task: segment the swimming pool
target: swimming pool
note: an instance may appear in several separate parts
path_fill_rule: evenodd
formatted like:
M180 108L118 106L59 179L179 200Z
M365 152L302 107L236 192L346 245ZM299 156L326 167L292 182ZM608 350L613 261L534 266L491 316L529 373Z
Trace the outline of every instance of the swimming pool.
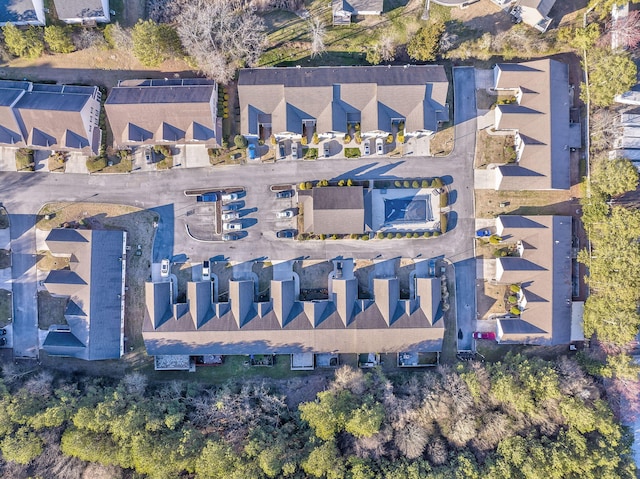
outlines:
M392 223L417 223L429 221L433 221L433 215L431 211L431 204L424 199L410 198L398 198L394 199L384 199L385 211L385 224Z

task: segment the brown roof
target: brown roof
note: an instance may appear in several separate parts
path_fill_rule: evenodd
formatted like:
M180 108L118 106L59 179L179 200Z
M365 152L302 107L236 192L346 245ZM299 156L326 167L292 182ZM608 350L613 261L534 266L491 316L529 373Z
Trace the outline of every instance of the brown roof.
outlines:
M97 126L100 108L98 87L37 84L26 82L0 81L0 143L21 147L63 150L79 150L97 154L99 147L100 130Z
M444 68L436 65L424 66L405 66L284 68L241 69L238 84L241 113L241 133L247 135L258 135L260 124L270 124L274 134L302 134L302 121L315 120L317 132L346 132L347 122L361 122L361 132L390 131L393 120L404 120L406 131L436 130L438 121L448 121L448 108L446 100L449 83Z
M207 146L216 146L220 134L217 118L217 86L215 82L198 79L186 79L179 82L173 81L141 80L122 82L112 90L105 104L105 110L114 135L114 142L120 146L165 143L201 143Z
M525 301L525 307L519 318L509 319L501 319L499 323L502 330L501 342L523 342L537 344L568 344L570 340L572 285L572 263L571 256L572 234L572 218L567 216L524 216L509 215L497 217L497 232L507 244L516 245L522 256L498 258L496 268L496 282L506 284L520 284Z
M438 313L417 305L430 303L431 298L420 303L421 297L411 300L399 300L397 278L374 279L376 298L372 300L357 299L357 279L332 279L333 296L328 300L300 302L295 296L293 280L272 281L270 302L253 303L253 281L229 281L229 303L212 303L210 286L200 288L188 283L186 313L179 316L175 314L160 324L152 319L159 309L165 311L176 311L175 305L171 306L171 295L147 282L145 317L143 327L143 334L148 353L154 355L177 354L233 354L315 352L366 352L441 351L444 323ZM200 304L198 310L207 312L202 321L194 322L191 311L194 303Z
M304 228L306 232L312 232L316 234L362 234L364 230L364 196L363 187L359 186L346 187L329 187L316 187L312 189L311 195L306 197L304 203Z
M570 148L574 146L571 129L580 125L570 126L569 111L570 105L568 75L568 65L557 61L547 59L515 64L496 64L494 73L496 89L510 89L521 95L519 103L498 105L495 110L495 122L497 130L509 130L517 132L524 144L518 164L500 166L498 170L499 178L499 189L509 190L558 189L568 189L570 185Z

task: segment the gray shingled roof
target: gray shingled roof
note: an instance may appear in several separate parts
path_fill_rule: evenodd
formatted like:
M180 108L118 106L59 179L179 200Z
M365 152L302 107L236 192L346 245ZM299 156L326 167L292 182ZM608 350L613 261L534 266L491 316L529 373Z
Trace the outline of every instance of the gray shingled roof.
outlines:
M528 216L504 215L497 218L497 233L510 244L520 242L524 247L522 257L497 258L496 279L499 283L507 284L520 283L526 302L525 308L518 320L500 320L505 336L501 341L510 342L525 342L535 344L568 344L570 340L572 285L572 262L571 258L572 218L564 216Z
M51 271L44 283L47 290L54 294L70 296L65 315L72 334L85 347L78 350L68 351L66 355L88 360L115 359L120 357L122 336L121 332L123 276L123 263L125 233L121 231L89 230L68 230L54 229L49 234L46 241L53 253L71 255L73 270L65 270ZM64 354L58 349L50 349L60 344L44 342L45 349L54 354ZM56 334L51 341L56 341Z
M522 95L519 104L497 105L496 110L496 130L514 130L525 138L524 145L519 162L513 165L504 165L499 167L499 189L508 190L557 189L567 189L570 185L570 147L581 146L576 144L571 130L569 112L570 107L568 69L566 64L551 59L546 59L516 64L497 64L495 67L496 89L522 90Z
M114 141L118 145L152 144L162 142L193 142L211 146L217 145L216 137L220 134L217 120L214 113L217 100L215 82L198 79L192 83L186 80L178 84L174 81L147 81L141 80L122 82L112 90L105 103L105 109L108 120L114 133Z
M438 121L448 121L448 109L446 100L449 83L443 66L422 66L281 68L244 69L240 71L238 85L241 113L241 133L252 135L258 134L258 127L264 118L269 118L273 134L291 133L302 134L302 120L315 120L317 132L345 132L347 121L360 121L362 132L391 131L391 120L403 120L407 131L436 130Z
M98 17L105 17L108 12L105 12L101 0L54 0L57 16L61 20L80 18L90 19Z
M10 22L19 24L28 23L40 23L39 18L44 19L44 11L41 4L36 3L32 0L0 0L0 23ZM38 5L39 13L36 9L35 5Z
M312 189L310 199L306 203L304 213L305 231L317 234L339 234L364 233L364 192L362 186L353 186L351 187L317 187Z

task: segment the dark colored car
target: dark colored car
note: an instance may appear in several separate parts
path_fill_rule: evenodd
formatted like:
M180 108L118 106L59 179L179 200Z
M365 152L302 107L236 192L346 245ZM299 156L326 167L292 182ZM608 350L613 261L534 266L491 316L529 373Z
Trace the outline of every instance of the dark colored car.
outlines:
M232 241L240 239L240 236L232 233L226 233L222 235L222 240L225 241Z
M473 338L477 340L481 339L490 340L495 340L496 336L495 332L479 332L477 331L473 333Z
M1 328L3 329L0 329L0 336L3 336L7 334L7 332L5 328Z
M153 161L153 154L151 149L149 148L145 150L144 157L145 157L145 161L147 164L151 164Z
M276 198L279 199L292 198L294 195L294 191L292 190L283 190L285 191L280 191L276 193Z
M278 150L279 154L278 159L284 159L286 155L285 146L284 144L280 143L279 142Z
M7 339L4 337L0 337L0 346L5 346L7 343Z
M295 230L281 230L276 233L277 238L294 238L296 233Z

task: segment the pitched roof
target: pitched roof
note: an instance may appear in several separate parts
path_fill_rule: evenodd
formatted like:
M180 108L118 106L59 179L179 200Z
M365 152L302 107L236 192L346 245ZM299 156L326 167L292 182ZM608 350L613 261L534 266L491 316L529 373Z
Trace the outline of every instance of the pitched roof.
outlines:
M29 82L0 81L0 142L12 145L66 150L71 149L97 153L100 129L97 127L100 105L98 100L99 94L97 87L69 86L65 85L33 84Z
M496 130L515 130L523 140L523 148L518 163L513 165L503 165L498 168L500 184L499 189L513 190L552 189L567 189L570 185L570 148L576 146L569 116L570 105L568 75L568 65L554 60L546 59L516 64L496 64L494 72L495 88L517 90L521 98L518 104L498 105L495 110Z
M384 0L333 0L332 5L332 9L335 13L336 10L343 10L357 15L360 12L382 12Z
M114 140L118 145L151 144L161 142L201 142L206 145L217 145L216 140L219 134L216 117L217 87L214 81L201 79L186 79L181 81L171 80L136 80L122 81L111 92L105 103L105 109L108 120L114 132Z
M44 25L45 21L44 6L42 0L0 0L0 24L4 24L8 22L19 25L23 24Z
M46 241L53 254L68 255L73 259L72 270L52 270L43 284L50 293L69 296L69 300L65 313L70 332L83 347L76 350L61 350L47 347L54 344L59 347L55 333L50 342L45 341L44 348L52 354L66 355L88 360L113 359L120 357L122 344L123 307L125 232L118 231L55 229L48 234Z
M254 304L253 296L254 281L230 281L229 303L217 303L209 296L213 317L197 326L190 314L180 317L173 313L167 321L154 324L153 317L157 311L176 311L171 305L171 294L146 284L146 303L143 334L148 353L153 355L176 354L233 354L321 352L339 351L344 353L368 351L385 352L412 351L441 351L444 323L439 314L435 320L427 318L419 302L439 304L433 297L408 300L399 299L397 278L374 279L376 297L372 300L358 299L358 284L355 278L332 279L330 300L301 302L295 297L294 280L271 281L271 301ZM192 306L194 290L189 283L185 305Z
M65 21L71 19L85 19L89 20L94 19L108 21L109 19L109 12L105 10L102 0L54 0L57 15L60 20ZM108 7L108 0L106 4Z
M508 244L517 245L520 249L522 256L500 258L496 260L496 281L505 284L520 284L524 298L524 309L519 318L498 320L504 336L499 339L503 342L524 342L536 344L568 344L570 340L572 285L572 263L571 256L572 234L572 218L565 216L528 216L502 215L496 221L498 235Z
M270 123L274 134L289 133L302 134L302 120L316 121L316 130L320 133L332 131L345 132L347 122L361 122L361 131L391 131L391 120L403 120L407 131L436 130L438 121L448 120L446 100L449 83L444 68L438 65L422 66L408 66L277 68L244 69L240 71L238 84L241 112L241 130L242 134L257 135L260 123Z
M314 187L306 202L304 219L306 231L318 234L339 234L364 233L364 192L362 186L340 187L330 187Z

